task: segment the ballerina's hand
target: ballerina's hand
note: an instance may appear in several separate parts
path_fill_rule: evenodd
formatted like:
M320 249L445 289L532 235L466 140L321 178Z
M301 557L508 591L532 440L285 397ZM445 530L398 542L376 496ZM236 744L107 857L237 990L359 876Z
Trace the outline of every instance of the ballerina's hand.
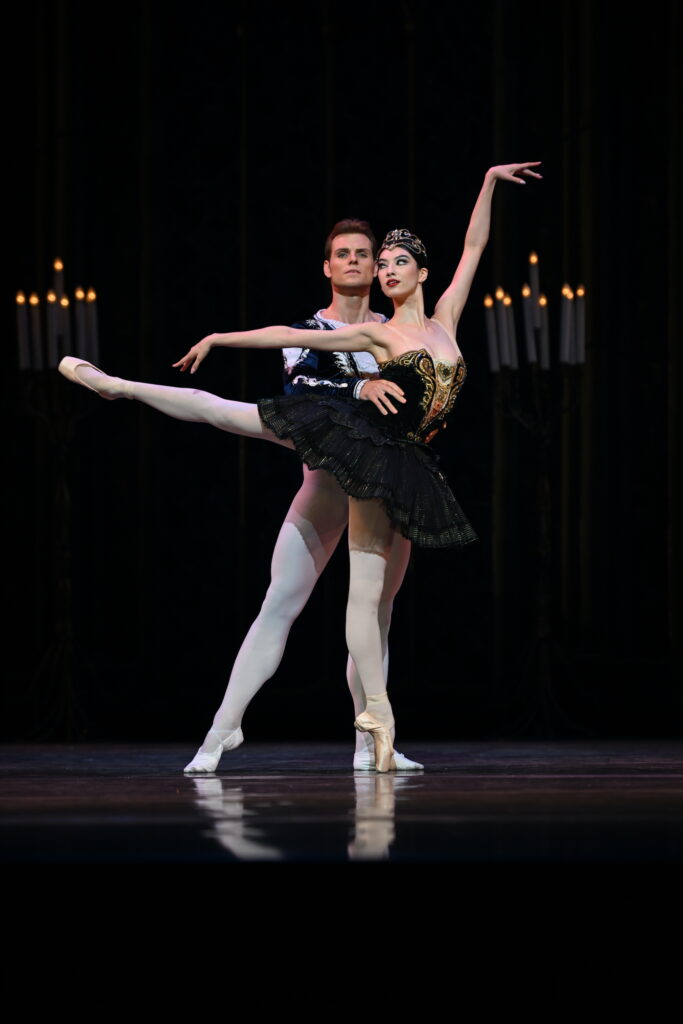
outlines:
M179 368L183 372L190 366L190 373L193 374L209 352L212 346L212 336L208 336L193 346L185 356L172 366Z
M495 179L513 181L520 184L526 184L521 175L533 177L541 179L542 175L530 169L540 165L541 161L532 161L534 162L517 163L495 166L489 169L488 174Z

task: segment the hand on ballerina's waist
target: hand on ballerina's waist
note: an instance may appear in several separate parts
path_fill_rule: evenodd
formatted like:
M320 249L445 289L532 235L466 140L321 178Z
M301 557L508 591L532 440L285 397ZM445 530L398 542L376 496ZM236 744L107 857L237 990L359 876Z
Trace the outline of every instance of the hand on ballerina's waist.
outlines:
M388 412L397 413L398 411L392 403L392 399L405 404L406 400L403 391L398 384L390 380L380 378L368 380L364 383L358 396L359 400L367 400L373 402L384 416Z

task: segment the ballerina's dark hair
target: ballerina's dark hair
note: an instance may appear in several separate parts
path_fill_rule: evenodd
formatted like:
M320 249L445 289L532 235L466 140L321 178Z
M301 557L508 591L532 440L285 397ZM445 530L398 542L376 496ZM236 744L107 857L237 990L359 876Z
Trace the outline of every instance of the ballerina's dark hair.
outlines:
M407 250L415 259L419 267L427 267L428 263L426 250L421 240L407 229L402 228L390 231L386 236L378 250L378 254L386 248L390 249L398 246Z
M354 218L346 218L336 223L331 230L325 242L324 253L325 259L328 261L331 255L333 239L342 234L362 234L366 236L370 242L373 258L376 258L377 252L377 242L369 223L365 220Z

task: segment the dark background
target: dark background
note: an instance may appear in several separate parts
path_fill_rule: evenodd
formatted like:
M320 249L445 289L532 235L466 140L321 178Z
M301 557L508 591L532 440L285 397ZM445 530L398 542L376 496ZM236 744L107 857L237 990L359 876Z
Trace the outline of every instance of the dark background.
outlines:
M680 466L680 174L679 5L649 3L632 22L622 6L588 2L547 4L457 3L442 13L425 4L306 5L151 2L95 6L68 1L24 4L10 25L7 135L13 179L6 198L11 260L5 298L5 404L11 441L6 450L6 645L2 727L5 739L200 739L219 701L234 657L267 587L272 546L301 474L290 452L170 419L127 402L105 403L50 372L17 372L13 296L17 289L47 291L54 256L65 259L67 291L80 284L98 289L102 368L135 379L180 384L171 363L211 331L292 322L328 304L321 248L329 226L343 215L369 217L379 237L391 227L408 225L424 239L430 255L429 309L452 274L484 172L492 163L542 159L543 182L495 190L492 234L458 333L470 374L447 432L438 442L444 468L482 541L464 552L416 551L394 615L390 688L402 737L680 734ZM550 552L539 550L538 492L543 483L538 437L510 412L510 395L529 408L528 367L515 382L489 373L481 301L499 282L518 297L531 248L539 252L556 355L561 285L585 283L588 296L588 358L582 371L552 371L549 387ZM259 694L245 719L248 739L350 737L352 710L345 687L343 623L347 570L343 543L297 624L278 675ZM196 385L226 396L252 400L280 389L280 355L221 350L204 363ZM546 608L538 610L543 567L549 572ZM378 289L372 308L389 312Z

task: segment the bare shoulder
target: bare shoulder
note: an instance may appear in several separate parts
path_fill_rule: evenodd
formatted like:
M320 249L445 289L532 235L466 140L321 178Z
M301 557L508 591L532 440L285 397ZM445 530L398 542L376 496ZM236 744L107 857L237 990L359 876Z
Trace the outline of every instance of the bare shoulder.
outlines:
M436 348L441 350L445 358L444 347L453 359L462 358L462 354L457 341L453 323L443 312L440 316L438 308L428 323Z
M455 344L455 333L452 321L444 311L439 309L438 304L435 312L428 322L431 327L445 331L451 341Z

